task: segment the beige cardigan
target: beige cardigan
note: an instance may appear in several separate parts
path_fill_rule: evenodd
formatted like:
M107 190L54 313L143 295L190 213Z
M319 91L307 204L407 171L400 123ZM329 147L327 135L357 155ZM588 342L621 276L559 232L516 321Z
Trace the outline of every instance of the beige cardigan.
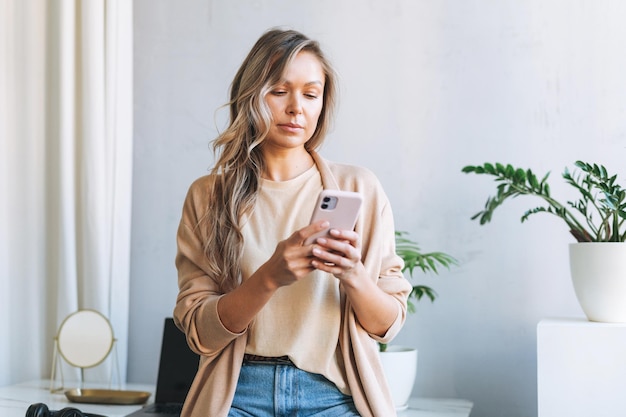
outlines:
M391 417L396 415L380 361L377 342L389 342L399 332L406 318L406 302L412 286L401 274L403 262L395 253L395 244L393 216L388 200L377 178L368 169L328 162L312 151L313 157L320 172L324 188L358 191L363 194L364 202L356 228L361 237L363 263L367 272L379 287L396 298L398 302L398 316L384 337L380 338L369 334L360 326L346 297L342 294L342 319L339 342L345 364L348 383L357 409L363 417ZM198 179L191 185L186 198L177 237L178 249L176 260L178 275L179 293L174 311L175 322L185 333L191 349L201 355L199 369L187 396L181 417L226 417L233 399L246 345L246 332L235 334L225 328L218 317L217 304L221 295L214 280L208 276L207 261L203 253L204 231L195 226L206 212L208 191L212 185L212 177L208 175Z

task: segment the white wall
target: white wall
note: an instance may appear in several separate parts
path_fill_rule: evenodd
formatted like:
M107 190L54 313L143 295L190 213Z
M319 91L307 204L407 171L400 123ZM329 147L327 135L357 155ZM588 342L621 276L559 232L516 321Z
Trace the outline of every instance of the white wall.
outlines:
M487 227L469 220L495 187L489 179L461 174L462 166L490 161L508 162L543 173L551 170L553 194L568 195L560 180L561 171L578 159L602 163L625 179L626 133L626 26L626 4L619 0L595 2L581 0L431 1L392 0L348 1L322 0L313 1L135 0L135 162L129 369L130 381L155 381L163 317L171 315L176 296L175 233L185 192L192 179L204 174L213 161L208 145L224 122L225 111L216 111L226 101L228 84L248 50L263 31L274 25L293 27L321 41L341 75L342 95L336 126L321 153L332 159L367 166L379 175L393 204L398 229L410 231L426 250L443 250L456 256L462 265L448 273L426 279L441 295L435 303L422 302L416 315L411 316L396 342L418 346L420 353L416 395L468 398L476 402L473 415L485 417L536 416L536 324L543 317L582 316L569 281L566 244L574 241L557 219L539 215L520 226L518 217L536 202L520 199L504 206Z

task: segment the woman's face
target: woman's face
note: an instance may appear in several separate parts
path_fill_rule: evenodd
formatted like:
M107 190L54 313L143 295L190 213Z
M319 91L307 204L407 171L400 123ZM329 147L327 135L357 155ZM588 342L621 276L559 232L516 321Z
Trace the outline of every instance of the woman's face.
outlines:
M295 59L287 66L279 83L273 87L265 97L266 102L272 114L272 120L269 133L262 147L270 146L279 149L287 149L301 147L311 138L315 131L323 107L325 75L319 60L315 55L309 52L303 51L296 55Z

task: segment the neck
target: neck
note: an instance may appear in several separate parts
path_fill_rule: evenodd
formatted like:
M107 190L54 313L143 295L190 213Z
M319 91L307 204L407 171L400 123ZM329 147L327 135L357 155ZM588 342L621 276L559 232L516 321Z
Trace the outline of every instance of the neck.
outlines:
M262 177L266 179L277 182L290 180L302 174L314 165L314 161L311 155L303 148L298 152L295 151L282 153L264 153L265 167Z

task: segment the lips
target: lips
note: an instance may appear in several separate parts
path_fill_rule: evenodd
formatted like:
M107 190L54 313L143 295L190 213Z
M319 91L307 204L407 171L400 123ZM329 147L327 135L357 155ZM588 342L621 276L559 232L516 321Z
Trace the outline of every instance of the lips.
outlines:
M304 130L304 128L300 125L296 123L282 123L277 125L280 130L284 133L290 135L297 135L301 134Z
M296 123L283 123L278 125L281 127L282 127L290 129L300 129L304 128L300 125Z

